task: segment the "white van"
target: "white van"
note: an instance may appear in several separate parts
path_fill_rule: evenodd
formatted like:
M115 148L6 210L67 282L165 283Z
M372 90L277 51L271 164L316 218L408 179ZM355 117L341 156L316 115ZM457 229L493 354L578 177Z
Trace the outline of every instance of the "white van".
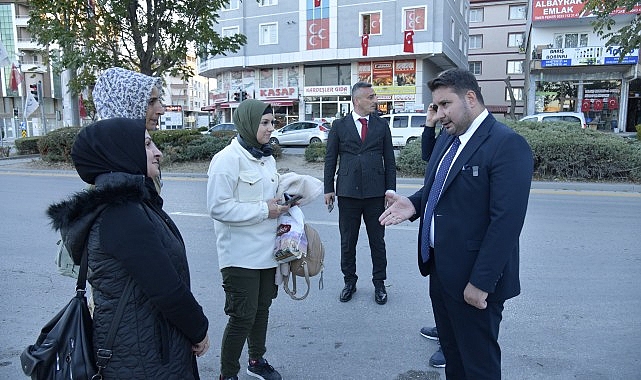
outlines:
M423 127L420 126L426 123L426 113L394 113L392 114L387 114L380 116L387 121L388 121L392 137L392 142L394 147L403 147L408 143L420 137L423 132Z

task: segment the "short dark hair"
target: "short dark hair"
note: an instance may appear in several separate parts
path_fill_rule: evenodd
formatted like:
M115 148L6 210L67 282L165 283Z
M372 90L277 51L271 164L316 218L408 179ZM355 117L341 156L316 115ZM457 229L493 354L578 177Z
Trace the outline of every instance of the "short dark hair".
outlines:
M458 68L454 68L442 72L435 78L429 81L428 86L431 92L441 87L452 88L457 95L462 96L468 91L474 91L479 102L484 106L484 102L479 85L474 75L468 70Z
M354 97L355 92L362 88L371 88L372 86L372 84L366 82L362 82L362 81L355 84L354 84L351 90L351 96Z

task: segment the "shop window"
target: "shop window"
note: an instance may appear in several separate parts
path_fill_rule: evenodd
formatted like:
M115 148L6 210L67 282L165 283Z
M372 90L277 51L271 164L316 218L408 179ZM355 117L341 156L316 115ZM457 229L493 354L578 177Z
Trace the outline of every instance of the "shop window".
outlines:
M306 66L304 69L305 77L305 86L323 86L344 85L351 85L351 68L349 64L345 64L343 65Z
M470 13L470 23L479 23L484 21L484 8L471 8Z
M523 99L523 87L512 87L513 93L516 101L522 101ZM511 101L509 93L509 90L506 86L505 91L505 101Z
M266 23L264 24L259 24L259 45L263 45L278 44L278 23Z
M507 63L507 74L523 74L523 65L524 61L522 60L508 60Z
M480 61L472 61L470 62L469 63L469 71L473 73L475 75L481 75L482 73L482 62Z
M380 35L382 32L382 12L378 11L379 12L361 13L360 16L360 24L361 35L365 34L374 35Z

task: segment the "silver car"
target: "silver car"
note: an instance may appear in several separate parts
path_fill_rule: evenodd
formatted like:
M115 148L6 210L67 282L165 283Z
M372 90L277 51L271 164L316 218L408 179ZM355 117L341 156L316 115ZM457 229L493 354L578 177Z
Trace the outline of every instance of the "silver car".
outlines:
M327 122L313 121L301 121L288 124L282 128L273 132L270 141L271 144L286 145L293 145L306 146L313 143L323 143L327 141L329 131L331 127L331 124Z

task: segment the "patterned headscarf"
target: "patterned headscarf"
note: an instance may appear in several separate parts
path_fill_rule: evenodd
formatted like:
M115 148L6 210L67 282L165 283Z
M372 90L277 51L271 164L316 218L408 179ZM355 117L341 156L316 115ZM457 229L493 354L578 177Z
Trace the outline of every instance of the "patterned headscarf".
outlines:
M113 118L96 122L80 130L72 147L71 156L76 170L83 181L90 184L95 184L95 179L101 174L113 172L121 172L136 175L147 175L147 157L145 149L145 121L140 119Z
M145 119L149 100L152 88L157 87L160 95L162 95L162 79L159 77L153 77L118 67L113 67L106 70L98 79L93 90L93 99L98 115L101 119L107 119L119 117L134 119Z

